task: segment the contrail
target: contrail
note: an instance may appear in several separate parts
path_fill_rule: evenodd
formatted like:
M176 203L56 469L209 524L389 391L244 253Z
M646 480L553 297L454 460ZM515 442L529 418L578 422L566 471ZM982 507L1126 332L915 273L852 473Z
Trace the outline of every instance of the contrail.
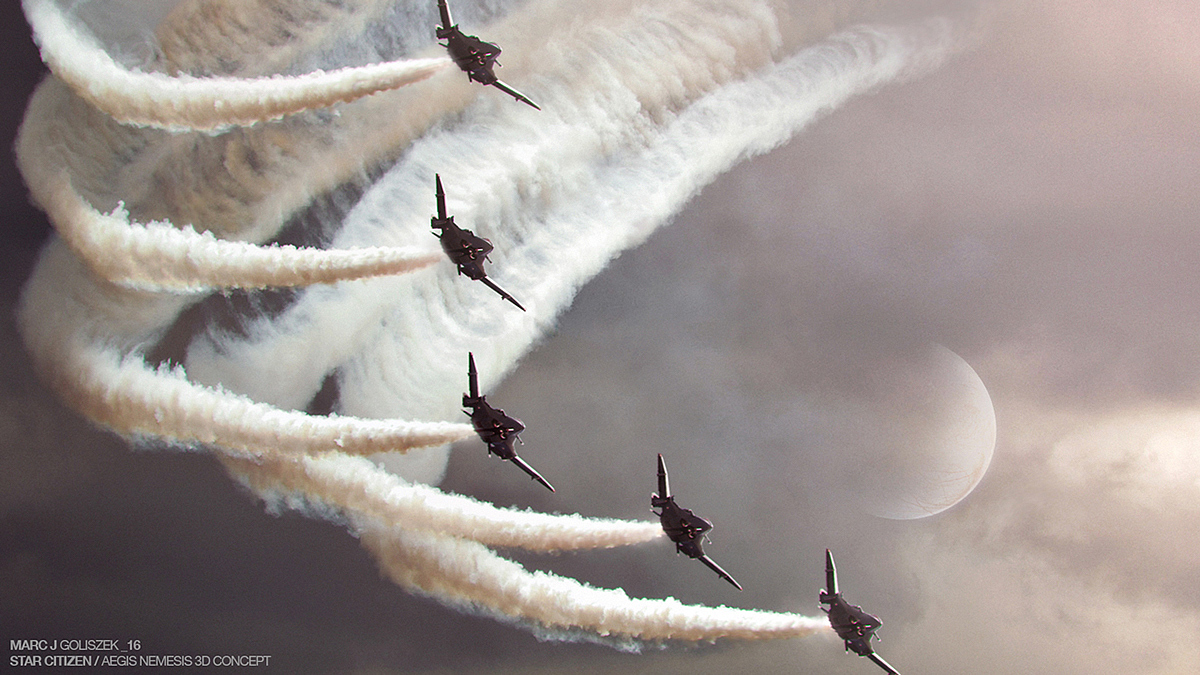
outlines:
M451 196L451 210L468 222L483 222L505 255L501 283L521 290L534 315L489 320L485 302L447 276L376 281L358 288L316 291L276 321L264 320L259 329L271 336L255 344L235 342L236 363L252 371L280 338L312 342L350 340L365 327L355 317L374 324L375 348L350 350L361 354L339 367L343 410L385 410L389 398L398 409L422 409L438 416L463 385L456 354L488 335L482 348L474 347L485 372L501 371L526 348L586 278L598 271L617 250L636 244L681 207L702 185L745 156L769 150L850 96L935 68L956 46L949 24L937 20L906 29L862 27L837 36L746 79L728 83L639 132L642 141L573 163L564 148L578 148L573 142L609 134L610 111L597 109L598 120L568 112L522 137L523 125L490 134L473 129L416 142L403 163L384 176L351 214L337 240L339 245L366 240L378 230L381 212L416 211L428 195L433 168L474 189L467 195ZM687 607L671 601L629 599L623 592L588 588L571 580L530 572L474 543L424 530L410 531L405 521L371 513L369 517L397 525L387 528L360 524L360 536L391 578L407 588L450 604L550 629L575 630L647 640L794 637L828 629L824 619L738 610ZM269 397L272 378L257 378L263 385L254 394ZM521 162L511 162L512 146L520 147ZM399 331L384 330L383 323L406 327ZM381 310L390 320L375 324ZM529 200L508 201L525 192ZM398 298L415 298L421 302L401 303ZM314 367L322 373L335 362ZM224 358L211 350L208 359Z
M240 383L235 388L254 397L271 399L275 386L315 391L328 372L338 369L343 412L376 417L393 408L431 419L448 419L463 385L460 354L474 350L483 374L499 379L552 321L581 285L621 250L636 245L675 213L701 186L744 157L771 149L851 96L899 78L921 74L944 58L956 46L948 23L935 21L905 29L860 28L840 35L745 80L729 83L664 121L651 138L603 153L604 142L617 136L607 128L619 114L578 108L532 127L518 119L504 128L467 129L418 141L401 164L380 179L349 216L333 245L359 245L378 236L387 213L430 212L432 173L439 170L446 184L450 209L464 223L483 223L497 248L494 278L531 309L527 317L492 311L487 291L460 284L449 269L415 278L378 280L349 288L309 291L281 317L259 321L250 338L211 346L203 340L189 351L188 366L208 379ZM296 343L327 345L283 376L274 365ZM425 224L414 219L391 221L388 226L421 237ZM513 166L512 146L520 147L521 162ZM592 153L573 152L590 145Z
M44 60L53 73L71 86L76 93L119 122L180 131L214 130L231 126L246 126L315 108L323 108L424 80L451 63L447 57L425 58L375 64L326 72L319 71L298 76L243 79L228 77L200 78L131 71L117 64L104 50L70 24L54 0L23 0L23 6Z
M687 606L672 600L644 600L526 569L493 553L486 545L552 550L635 544L662 536L655 525L505 511L391 478L358 456L445 444L474 433L465 423L398 421L452 418L465 382L461 355L473 350L490 386L545 332L581 286L620 251L639 243L719 173L750 155L767 151L851 96L928 70L955 48L948 23L851 30L778 62L783 41L770 1L725 0L598 3L533 0L491 27L513 55L505 75L527 87L546 108L541 114L446 78L358 101L331 113L311 113L212 137L127 129L87 109L55 81L38 91L60 89L68 120L50 121L29 155L45 154L22 168L46 208L68 212L63 224L86 229L72 244L100 258L112 249L149 247L132 274L100 266L97 279L60 239L48 244L20 300L18 322L37 368L72 407L119 433L211 446L265 498L330 507L343 513L397 584L447 603L551 631L585 631L637 640L759 639L808 635L827 628L824 620L779 613ZM315 193L361 176L363 167L400 157L351 210L328 255L385 244L429 241L432 176L438 171L447 183L450 211L496 243L495 278L531 308L528 314L498 308L486 290L461 282L447 265L414 274L313 288L278 318L257 320L249 340L199 339L189 347L187 369L151 368L142 355L173 324L190 297L140 292L112 284L142 274L147 285L179 283L178 266L202 249L193 238L128 243L155 227L130 223L118 201L139 221L169 220L243 241L267 241ZM312 416L284 408L304 405L331 372L338 373L340 416ZM198 256L192 279L220 280L220 260ZM286 260L261 280L287 279ZM255 10L278 21L277 5L257 4ZM26 10L47 11L44 0L27 0ZM77 71L110 87L106 73Z
M202 338L189 349L188 371L261 400L273 400L289 391L315 392L330 371L340 367L342 384L356 381L360 361L345 362L353 353L362 353L362 366L381 375L368 390L351 384L342 388L341 410L373 418L397 409L425 419L447 419L458 414L455 402L466 379L460 371L461 354L474 348L486 378L501 377L537 334L542 334L578 288L613 256L661 223L650 213L633 227L627 214L618 212L610 222L588 212L591 208L610 216L624 204L639 212L638 195L626 195L604 183L598 168L637 160L636 152L683 106L725 81L765 65L779 39L773 16L765 3L696 3L674 0L632 7L628 13L603 14L563 35L554 21L573 23L578 5L524 7L520 18L535 22L538 45L533 55L544 69L524 68L543 85L536 92L547 103L544 115L492 102L467 109L464 121L446 132L434 133L410 145L404 160L382 177L349 216L331 244L340 248L429 237L428 218L433 211L433 174L441 171L451 212L497 244L492 274L501 286L518 277L535 304L527 318L494 311L489 297L457 280L449 267L419 275L421 279L385 279L337 289L312 291L276 320L257 322L250 340L214 345ZM325 346L281 374L276 366L296 344ZM662 201L652 193L665 176L647 174L641 188L655 205ZM573 223L561 212L578 208L584 218ZM371 339L383 340L368 353L361 349ZM506 77L520 68L506 61ZM250 376L266 369L273 371L270 377ZM690 145L703 145L711 139L694 138ZM388 115L403 120L403 110Z
M570 631L582 630L602 636L620 636L647 641L713 641L719 639L758 640L803 637L830 630L827 618L733 608L686 605L674 599L632 599L621 589L599 589L568 578L541 572L530 573L520 565L499 556L481 544L426 531L411 531L401 526L386 526L379 523L357 520L358 535L365 547L373 552L388 577L409 590L470 611L481 611L501 619L533 624L542 629Z
M123 190L146 191L153 213L155 199L197 205L235 221L193 223L264 239L279 229L285 216L323 184L336 184L389 146L375 139L358 142L359 156L354 145L314 130L310 144L287 144L281 153L280 130L228 139L174 137L159 131L125 128L74 99L60 82L50 78L39 87L22 128L19 153L26 181L67 239L104 278L152 289L189 290L206 286L254 286L305 283L408 270L436 259L424 253L430 249L357 247L364 250L323 252L270 248L259 251L244 243L215 241L204 235L130 224L117 217L99 217L73 189L75 179L86 184L93 195L122 194ZM19 314L21 332L41 372L66 402L98 423L124 435L147 435L185 444L216 444L253 455L280 448L297 453L337 451L366 454L442 445L472 434L469 425L304 415L187 381L180 371L149 369L140 354L191 300L183 295L166 299L111 286L83 270L58 242L51 242L23 293ZM41 31L61 17L53 6L36 1L24 7ZM389 136L402 139L415 132L412 125L387 126ZM263 172L276 157L296 163L286 171ZM261 155L237 142L257 137ZM268 199L253 199L255 189L273 192ZM223 149L206 161L205 146ZM68 54L78 45L61 44ZM60 178L64 168L74 180ZM241 194L228 194L233 185Z
M367 29L384 21L383 13L399 4L407 4L409 12L424 10L431 22L437 13L435 5L424 0L224 0L180 0L154 30L159 65L164 72L250 77L294 70L322 47L354 39Z
M240 474L256 492L272 501L293 503L298 496L302 503L317 501L340 510L369 517L379 522L401 524L404 529L424 530L475 541L488 546L517 547L528 550L546 552L616 547L643 543L661 538L663 533L659 523L590 518L577 515L550 515L527 510L504 509L464 496L448 494L429 486L409 483L365 459L332 454L306 457L271 457L255 460L227 461L227 465Z
M268 451L307 454L335 451L362 455L442 445L474 435L471 425L461 424L310 415L278 408L188 381L180 369L151 371L137 352L124 356L114 348L95 341L95 337L78 330L91 322L88 310L73 294L58 293L62 279L69 282L80 273L79 263L60 242L52 241L45 249L18 306L18 324L36 365L59 395L82 414L121 434L166 438L182 444L209 444L258 456Z

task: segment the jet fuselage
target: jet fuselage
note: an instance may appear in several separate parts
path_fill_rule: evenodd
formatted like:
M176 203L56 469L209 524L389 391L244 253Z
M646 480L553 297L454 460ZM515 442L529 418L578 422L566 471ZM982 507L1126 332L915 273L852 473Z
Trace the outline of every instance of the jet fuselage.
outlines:
M871 641L882 624L879 618L864 611L858 606L849 604L842 596L838 588L836 569L831 551L826 549L826 589L819 592L819 602L830 607L821 607L827 614L832 628L843 641L846 650L870 659L891 675L900 675L897 671L874 651Z

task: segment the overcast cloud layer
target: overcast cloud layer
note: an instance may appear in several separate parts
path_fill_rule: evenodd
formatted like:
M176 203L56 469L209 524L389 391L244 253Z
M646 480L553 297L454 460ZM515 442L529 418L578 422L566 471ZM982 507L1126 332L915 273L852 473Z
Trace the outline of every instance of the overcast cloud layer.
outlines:
M1200 281L1197 277L1200 80L1200 10L1188 2L1000 2L980 45L925 78L854 100L771 155L741 165L706 189L680 217L587 285L557 329L494 394L494 400L526 423L524 455L559 488L555 496L510 478L473 442L455 448L444 487L497 502L612 517L647 516L655 452L667 454L680 501L716 522L710 553L747 588L739 595L664 544L629 551L530 559L533 564L639 595L812 613L822 581L821 548L835 549L844 593L884 619L882 654L905 673L1184 673L1200 671L1200 403ZM0 469L0 597L9 638L100 637L139 639L159 653L273 653L280 672L559 672L572 666L627 672L873 672L832 640L678 649L633 656L596 646L541 643L526 633L409 597L379 578L372 561L343 530L290 515L272 518L203 456L134 452L61 410L22 363L9 311L39 227L21 215L5 279L4 368ZM820 478L844 459L818 440L838 408L818 405L832 397L873 399L883 380L930 343L943 344L972 364L992 395L999 427L996 453L981 486L959 506L927 520L889 521L867 516Z

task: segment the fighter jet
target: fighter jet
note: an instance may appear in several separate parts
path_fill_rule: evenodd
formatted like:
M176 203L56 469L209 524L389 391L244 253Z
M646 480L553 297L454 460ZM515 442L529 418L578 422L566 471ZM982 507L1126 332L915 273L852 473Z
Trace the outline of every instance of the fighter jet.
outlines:
M494 247L489 240L477 236L472 232L456 225L452 216L446 214L445 196L439 174L435 174L437 209L437 215L431 219L431 227L435 230L434 235L440 239L443 249L457 268L459 274L481 282L523 311L526 309L512 296L487 278L484 263Z
M661 524L666 534L676 545L677 553L683 553L692 558L698 559L721 577L740 590L742 586L715 562L705 554L702 548L702 541L712 526L710 522L697 516L690 510L677 505L669 489L667 473L663 457L661 452L658 456L658 493L651 496L652 509L662 509L653 513L659 516Z
M526 428L520 421L508 415L502 410L491 406L479 392L477 371L473 357L473 353L469 353L469 393L463 394L462 403L465 408L470 408L470 412L463 410L471 419L475 431L487 445L489 453L512 462L541 484L551 491L555 491L554 487L535 470L521 459L515 451L514 442L519 441L519 433Z
M875 633L883 624L878 618L865 612L859 607L845 601L838 589L835 566L831 551L826 549L826 563L827 589L818 594L821 605L829 604L829 608L822 607L829 617L831 625L839 637L844 640L846 650L867 657L891 675L901 675L875 652L871 644L871 639L876 637Z
M539 110L539 106L520 92L498 79L494 72L494 66L499 66L497 59L502 51L497 45L482 41L477 37L464 34L452 20L446 0L438 0L442 24L435 32L437 39L447 41L442 45L446 47L455 63L468 75L469 80L479 82L484 85L490 85Z

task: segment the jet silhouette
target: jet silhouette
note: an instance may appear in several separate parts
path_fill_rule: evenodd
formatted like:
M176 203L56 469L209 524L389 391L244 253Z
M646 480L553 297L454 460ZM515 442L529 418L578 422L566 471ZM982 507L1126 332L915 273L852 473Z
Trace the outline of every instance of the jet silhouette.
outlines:
M471 419L475 431L488 447L488 452L515 464L530 476L551 491L555 491L554 487L517 455L513 444L519 440L519 433L526 428L520 421L506 414L503 410L491 406L479 392L477 371L473 357L473 353L469 353L469 392L463 395L462 404L471 411L463 410Z
M676 544L677 553L683 553L692 558L699 560L735 587L742 591L742 586L714 561L705 554L702 548L702 540L706 538L706 533L712 529L712 523L695 515L691 510L678 506L670 492L665 462L661 453L658 456L658 493L651 495L651 506L662 511L655 511L667 536Z

